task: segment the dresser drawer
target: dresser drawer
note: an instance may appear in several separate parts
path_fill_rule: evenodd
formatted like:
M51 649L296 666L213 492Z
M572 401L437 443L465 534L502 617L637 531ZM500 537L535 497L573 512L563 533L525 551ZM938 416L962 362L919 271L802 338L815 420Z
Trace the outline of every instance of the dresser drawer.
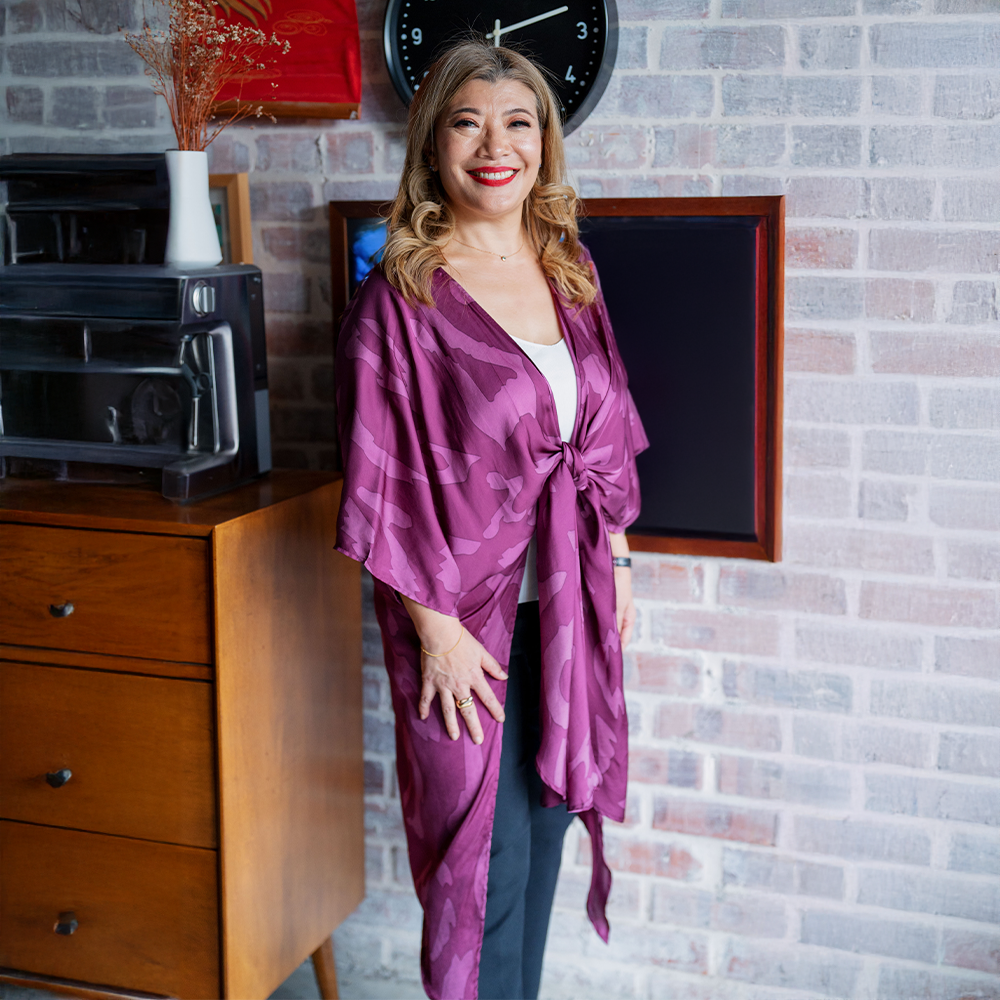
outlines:
M0 816L4 818L203 847L217 846L213 736L214 705L212 685L208 683L0 661ZM65 769L72 775L56 788L49 784L65 777Z
M210 616L210 574L208 544L203 540L152 535L66 529L4 523L0 525L0 635L6 643L209 664L212 659Z
M2 821L0 831L0 965L39 974L197 1000L220 997L217 879L216 852ZM78 924L70 935L54 931L62 913L64 929L71 929L70 913Z

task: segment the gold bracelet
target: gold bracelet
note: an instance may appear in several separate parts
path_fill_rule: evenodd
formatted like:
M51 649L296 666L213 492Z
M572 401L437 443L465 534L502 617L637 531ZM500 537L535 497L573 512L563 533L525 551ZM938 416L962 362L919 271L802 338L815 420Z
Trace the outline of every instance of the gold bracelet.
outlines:
M461 632L458 640L452 648L444 652L435 654L428 651L422 645L420 646L421 652L431 657L436 658L442 657L447 655L454 651L457 647L464 635L464 625L461 625Z

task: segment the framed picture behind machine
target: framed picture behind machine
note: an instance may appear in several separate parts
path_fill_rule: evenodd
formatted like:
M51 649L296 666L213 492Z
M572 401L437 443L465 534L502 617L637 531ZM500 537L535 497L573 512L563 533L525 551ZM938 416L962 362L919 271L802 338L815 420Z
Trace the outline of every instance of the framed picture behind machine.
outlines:
M781 548L781 501L784 201L780 196L743 198L595 199L584 202L580 237L593 255L634 398L652 446L638 458L643 501L639 517L628 533L631 548L640 551L778 560ZM333 305L337 320L360 280L378 258L384 239L387 208L376 202L336 202L330 204Z
M331 301L336 333L340 318L347 304L357 287L371 268L381 259L381 251L386 239L386 225L392 203L373 201L335 201L329 203L329 214L331 249Z
M209 194L223 255L223 264L253 264L253 250L248 173L232 174L210 174L209 179Z

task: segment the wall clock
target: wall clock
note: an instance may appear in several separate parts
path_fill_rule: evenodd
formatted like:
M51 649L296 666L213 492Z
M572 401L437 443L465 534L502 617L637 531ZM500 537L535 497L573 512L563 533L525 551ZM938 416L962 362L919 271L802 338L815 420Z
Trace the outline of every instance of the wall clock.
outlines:
M388 0L384 25L384 49L390 76L400 97L409 104L431 62L451 44L476 33L494 44L514 46L548 69L556 95L563 105L564 130L567 134L579 126L597 104L612 74L617 48L618 26L616 0L425 0Z

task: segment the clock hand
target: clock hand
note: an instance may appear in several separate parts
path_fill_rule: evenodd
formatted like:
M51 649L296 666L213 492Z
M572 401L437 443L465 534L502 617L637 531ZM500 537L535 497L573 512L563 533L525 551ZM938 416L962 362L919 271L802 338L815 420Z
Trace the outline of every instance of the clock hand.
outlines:
M565 5L537 16L521 21L509 26L501 28L499 18L495 22L494 32L487 33L486 38L493 38L496 46L499 47L500 43L500 37L505 34L562 13L570 9Z

